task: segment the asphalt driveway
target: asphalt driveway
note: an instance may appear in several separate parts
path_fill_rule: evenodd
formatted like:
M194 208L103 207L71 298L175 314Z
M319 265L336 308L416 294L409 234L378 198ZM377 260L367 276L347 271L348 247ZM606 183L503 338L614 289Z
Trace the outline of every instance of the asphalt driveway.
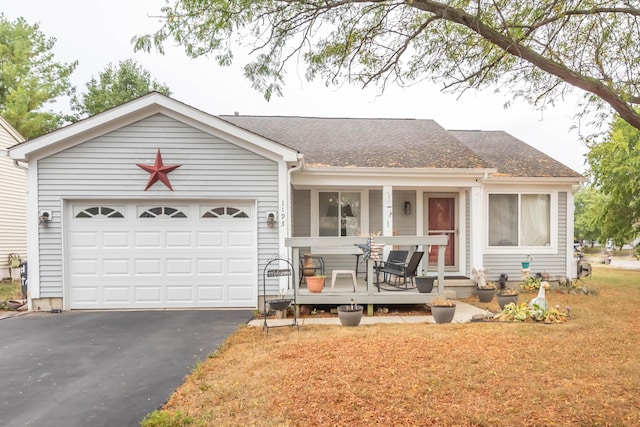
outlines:
M0 320L0 426L93 426L138 426L145 415L160 407L181 383L198 361L206 359L230 334L252 317L252 312L245 310L204 310L196 311L98 312L37 313Z

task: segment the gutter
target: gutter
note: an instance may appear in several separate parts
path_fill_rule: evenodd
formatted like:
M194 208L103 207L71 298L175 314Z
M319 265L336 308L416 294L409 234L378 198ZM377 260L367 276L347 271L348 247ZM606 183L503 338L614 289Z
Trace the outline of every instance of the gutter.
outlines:
M29 170L27 166L20 165L18 160L13 160L13 162L14 166L26 172Z

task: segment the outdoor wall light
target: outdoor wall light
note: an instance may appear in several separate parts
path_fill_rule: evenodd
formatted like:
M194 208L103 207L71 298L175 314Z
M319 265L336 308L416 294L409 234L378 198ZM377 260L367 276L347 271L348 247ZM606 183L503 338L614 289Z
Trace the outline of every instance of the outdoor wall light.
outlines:
M276 222L275 218L275 214L272 212L271 212L267 214L267 226L271 228L273 228L274 227Z
M49 222L53 219L52 211L48 210L42 210L44 211L40 211L39 218L39 224L44 226L48 226Z
M411 202L409 201L405 201L404 204L404 211L405 215L410 215L411 213L411 207L412 209Z

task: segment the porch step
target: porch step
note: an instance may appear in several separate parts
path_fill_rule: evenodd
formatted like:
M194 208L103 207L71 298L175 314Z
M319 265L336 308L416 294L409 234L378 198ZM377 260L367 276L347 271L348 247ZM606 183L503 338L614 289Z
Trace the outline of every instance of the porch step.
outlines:
M446 278L445 276L444 286L447 297L455 299L462 298L466 298L471 296L475 294L476 284L471 279L467 278ZM437 288L438 280L435 280L434 288ZM454 296L452 297L448 295L451 291Z

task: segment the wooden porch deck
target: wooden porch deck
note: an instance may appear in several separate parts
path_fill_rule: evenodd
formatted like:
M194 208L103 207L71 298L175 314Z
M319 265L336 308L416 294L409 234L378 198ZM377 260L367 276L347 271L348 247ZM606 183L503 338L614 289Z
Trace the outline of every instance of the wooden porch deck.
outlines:
M353 291L352 281L350 277L340 275L336 280L335 288L331 290L331 279L330 275L326 278L324 290L320 293L310 293L304 284L297 289L297 304L328 305L350 304L352 298L358 304L372 304L376 305L393 304L421 304L428 303L440 295L435 286L431 293L419 293L416 287L405 290L387 290L383 289L379 292L369 293L367 289L367 283L364 279L364 273L357 278L356 292ZM444 295L450 298L462 298L472 295L476 285L470 280L458 279L450 280L444 279ZM288 293L292 295L293 289ZM375 280L373 284L375 289Z
M437 296L437 293L427 294L421 294L415 289L411 289L399 291L383 291L370 293L367 289L367 283L364 279L364 275L358 277L357 281L356 292L354 292L351 278L348 276L338 276L336 283L335 289L331 290L331 278L329 274L326 279L324 288L321 293L310 293L304 284L298 288L297 299L298 304L346 304L350 303L352 299L359 304L388 304L392 303L389 297L393 297L393 303L416 304L428 302ZM387 295L391 293L395 295ZM373 285L375 288L375 281Z
M320 293L310 293L304 283L300 285L298 279L294 285L295 289L288 289L289 297L295 292L297 304L325 304L330 305L349 304L352 299L358 304L370 305L383 304L414 304L427 303L440 295L452 298L468 296L473 282L467 280L445 281L444 268L444 250L448 242L447 236L379 236L375 238L375 244L409 247L428 252L430 248L438 251L437 280L431 293L419 293L416 287L405 290L377 290L372 262L368 263L368 272L360 271L357 280L356 292L354 292L351 277L347 275L341 275L337 277L335 289L331 290L331 270L324 271L326 276L324 290ZM285 239L285 246L292 248L292 260L300 260L300 248L312 248L312 251L319 251L326 254L335 253L353 253L354 244L367 244L367 237L298 237ZM298 262L294 262L295 278L299 277ZM461 294L455 288L466 289ZM365 281L365 275L373 280Z

